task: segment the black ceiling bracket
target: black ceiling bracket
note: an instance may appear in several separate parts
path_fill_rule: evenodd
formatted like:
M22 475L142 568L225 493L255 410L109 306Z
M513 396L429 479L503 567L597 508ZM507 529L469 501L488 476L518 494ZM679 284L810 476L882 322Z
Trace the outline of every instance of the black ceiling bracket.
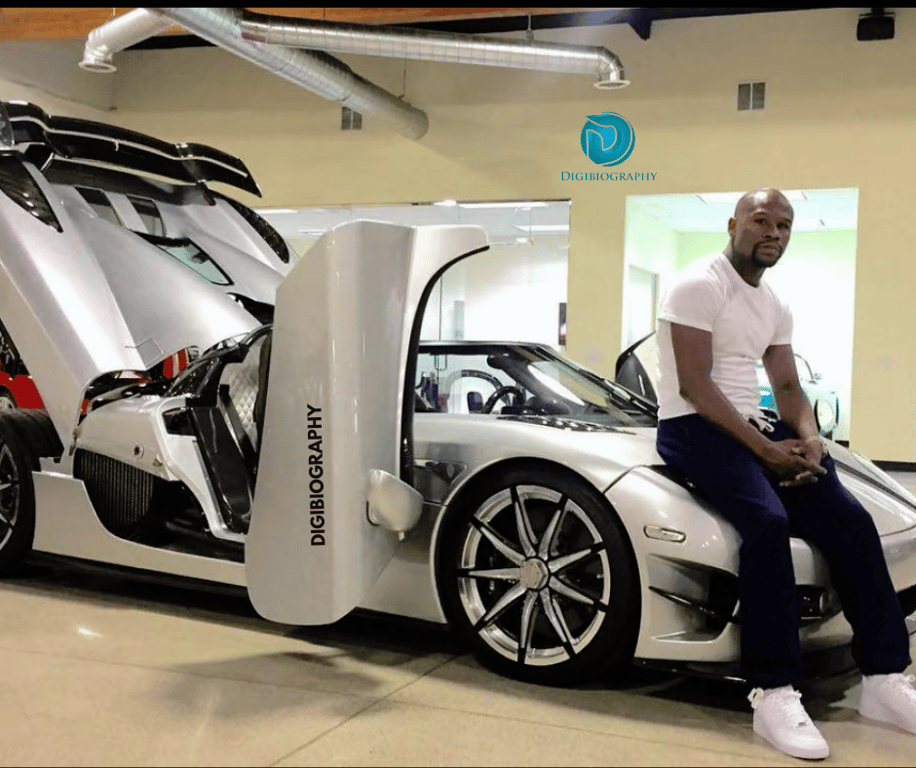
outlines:
M641 14L628 19L628 23L640 38L645 41L650 39L652 20Z

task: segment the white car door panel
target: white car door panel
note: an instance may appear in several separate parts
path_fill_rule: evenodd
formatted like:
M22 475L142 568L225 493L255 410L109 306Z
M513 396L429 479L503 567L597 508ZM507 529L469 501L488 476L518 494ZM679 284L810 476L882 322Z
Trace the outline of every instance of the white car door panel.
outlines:
M278 288L263 442L245 558L248 587L253 606L267 619L289 624L325 624L341 618L361 601L392 556L398 535L379 523L392 503L412 504L416 497L408 486L399 494L393 486L410 478L402 469L411 453L412 386L407 415L403 411L408 360L416 358L417 317L433 282L447 265L487 247L484 232L476 227L408 227L361 221L331 229L301 260Z

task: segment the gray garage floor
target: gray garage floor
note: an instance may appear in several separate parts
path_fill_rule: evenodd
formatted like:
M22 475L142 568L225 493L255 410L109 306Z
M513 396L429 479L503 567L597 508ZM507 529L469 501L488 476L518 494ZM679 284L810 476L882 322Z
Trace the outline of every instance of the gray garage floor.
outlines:
M328 628L293 629L262 622L242 596L204 593L34 564L25 576L0 584L0 765L684 765L737 766L800 763L776 752L753 734L743 687L639 669L615 689L605 684L559 690L514 683L483 670L438 629L354 616ZM806 685L806 701L832 747L831 765L874 766L916 765L916 738L857 717L858 678L844 675ZM910 488L916 491L916 476L895 473Z

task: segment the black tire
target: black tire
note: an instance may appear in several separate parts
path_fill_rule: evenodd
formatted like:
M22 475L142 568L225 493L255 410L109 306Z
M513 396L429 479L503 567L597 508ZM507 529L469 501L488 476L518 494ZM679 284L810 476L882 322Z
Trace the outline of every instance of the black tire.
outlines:
M606 500L582 479L558 469L516 469L484 479L450 507L441 527L437 560L437 581L444 610L450 624L463 636L482 665L508 677L544 685L568 685L623 669L631 662L637 638L640 615L639 580L634 555L624 528ZM518 524L517 511L528 526Z
M62 446L47 414L42 411L17 410L0 411L0 576L12 575L19 569L32 548L35 524L35 498L32 471L39 469L39 458L45 456L61 456Z

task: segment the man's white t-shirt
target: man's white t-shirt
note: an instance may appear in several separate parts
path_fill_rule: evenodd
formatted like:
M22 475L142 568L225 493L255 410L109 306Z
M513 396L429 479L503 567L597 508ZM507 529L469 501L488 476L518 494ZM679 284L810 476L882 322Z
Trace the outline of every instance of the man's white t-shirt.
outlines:
M713 353L712 380L741 414L750 416L759 414L759 397L755 366L769 346L791 344L792 317L788 306L780 300L764 280L756 287L744 282L724 253L694 262L681 272L665 292L660 305L657 336L659 360L658 396L660 420L697 412L692 404L680 396L671 336L671 322L712 332Z

